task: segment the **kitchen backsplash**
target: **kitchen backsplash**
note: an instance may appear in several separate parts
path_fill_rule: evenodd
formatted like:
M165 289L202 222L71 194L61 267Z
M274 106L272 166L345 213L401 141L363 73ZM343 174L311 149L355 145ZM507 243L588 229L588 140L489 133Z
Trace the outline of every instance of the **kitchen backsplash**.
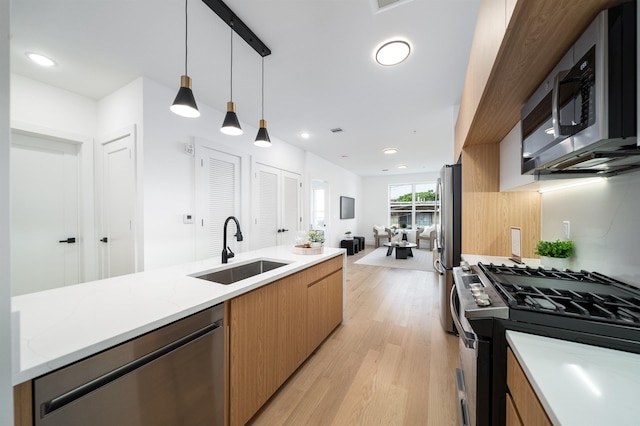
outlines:
M570 221L570 239L574 240L575 254L570 260L569 268L576 270L582 269L599 272L636 286L640 288L640 201L640 171L610 178L600 182L542 194L542 214L541 237L544 240L564 239L563 221Z

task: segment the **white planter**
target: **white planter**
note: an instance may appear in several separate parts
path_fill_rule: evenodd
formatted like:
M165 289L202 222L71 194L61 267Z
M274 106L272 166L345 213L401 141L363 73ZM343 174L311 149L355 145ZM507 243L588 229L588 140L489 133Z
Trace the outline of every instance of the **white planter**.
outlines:
M318 248L322 246L322 243L320 242L311 242L310 244L312 248Z
M567 269L569 264L568 258L557 258L544 256L540 256L541 265L546 269L550 269L554 268L558 270L563 271Z

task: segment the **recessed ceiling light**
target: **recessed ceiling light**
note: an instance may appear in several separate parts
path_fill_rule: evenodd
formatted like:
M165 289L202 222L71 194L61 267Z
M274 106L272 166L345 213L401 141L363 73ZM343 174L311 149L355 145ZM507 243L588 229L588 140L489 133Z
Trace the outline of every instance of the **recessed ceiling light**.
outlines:
M384 44L376 51L375 58L378 63L384 66L390 66L398 64L405 60L409 56L411 48L407 42L399 40L394 40Z
M305 139L308 139L310 136L310 134L306 132L302 132L300 136Z
M41 66L48 67L50 67L56 65L55 61L43 55L36 53L30 52L26 52L26 56L32 61Z
M396 148L385 148L383 151L384 154L394 154L398 152L398 149Z
M405 164L401 164L396 167L399 169L405 169L409 167Z
M548 128L545 131L546 134L553 135L554 133L554 128L552 127Z

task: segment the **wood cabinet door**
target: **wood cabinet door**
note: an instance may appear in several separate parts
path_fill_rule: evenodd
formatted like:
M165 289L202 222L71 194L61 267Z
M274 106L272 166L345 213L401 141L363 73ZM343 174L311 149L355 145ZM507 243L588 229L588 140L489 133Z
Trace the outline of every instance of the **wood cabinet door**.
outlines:
M279 386L297 369L308 356L307 347L307 314L307 288L302 275L298 273L279 281L277 285L278 303L276 310L278 314L277 337L277 369Z
M266 401L277 387L276 357L278 352L277 343L277 333L278 313L276 308L277 304L277 285L267 285L231 300L230 317L229 357L230 361L229 376L229 417L231 425L244 425Z
M307 347L308 353L312 353L342 320L343 310L342 270L338 270L325 278L309 285L307 289Z

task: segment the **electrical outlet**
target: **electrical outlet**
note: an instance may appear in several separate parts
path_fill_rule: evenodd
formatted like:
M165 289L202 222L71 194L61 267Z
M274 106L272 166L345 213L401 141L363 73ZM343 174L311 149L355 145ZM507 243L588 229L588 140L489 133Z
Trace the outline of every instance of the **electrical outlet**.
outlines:
M563 225L564 237L566 240L570 239L570 221L563 221Z
M184 150L186 154L190 156L194 156L195 154L195 150L194 145L189 143L185 143L184 146Z

